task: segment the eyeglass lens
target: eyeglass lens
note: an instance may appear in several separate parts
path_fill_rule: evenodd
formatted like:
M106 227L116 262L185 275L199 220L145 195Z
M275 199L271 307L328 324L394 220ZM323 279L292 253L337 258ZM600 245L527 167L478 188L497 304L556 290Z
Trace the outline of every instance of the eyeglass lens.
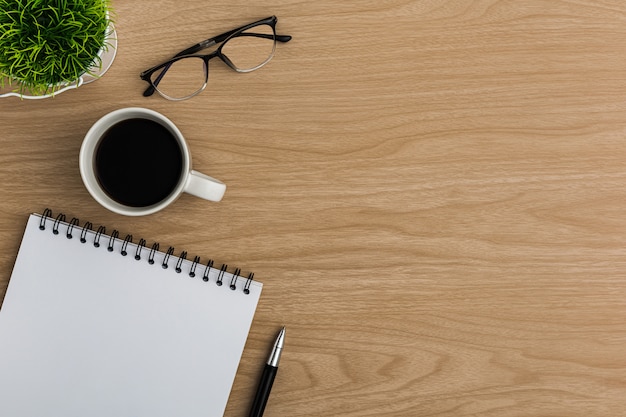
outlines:
M224 42L221 48L221 53L226 63L238 72L248 72L260 68L272 58L275 50L275 34L272 26L263 24L235 34ZM176 60L165 66L162 70L156 71L151 75L151 81L159 93L168 98L176 100L188 98L202 91L206 85L208 74L208 69L203 58L195 56L189 56Z
M273 57L275 45L274 29L268 25L259 25L234 35L226 41L222 47L222 53L234 68L239 71L243 72L255 70L269 61Z
M191 56L177 60L165 66L151 75L151 80L161 94L172 99L180 99L190 97L201 91L205 86L207 79L206 68L204 60L200 57L195 57Z

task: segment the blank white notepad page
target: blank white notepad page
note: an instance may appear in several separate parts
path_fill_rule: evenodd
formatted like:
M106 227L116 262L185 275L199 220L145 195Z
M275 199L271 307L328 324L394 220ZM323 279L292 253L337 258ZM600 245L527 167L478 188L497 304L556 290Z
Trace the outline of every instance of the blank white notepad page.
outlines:
M210 270L208 283L201 278L205 265L197 264L196 278L189 277L192 261L181 261L181 274L174 271L178 258L173 255L166 270L161 267L166 254L158 252L152 265L147 262L149 248L143 248L141 260L135 260L136 245L128 244L126 257L120 254L121 239L114 240L114 251L108 252L109 236L101 236L99 248L93 246L95 232L87 232L87 243L80 243L80 228L75 228L72 240L65 237L67 224L59 224L59 235L52 234L54 219L47 219L45 231L39 229L41 216L31 214L0 313L0 414L7 417L222 417L262 288L260 283L237 277L234 291L229 286L234 275L225 273L222 286L216 285L218 270ZM244 293L243 286L249 283L249 294Z

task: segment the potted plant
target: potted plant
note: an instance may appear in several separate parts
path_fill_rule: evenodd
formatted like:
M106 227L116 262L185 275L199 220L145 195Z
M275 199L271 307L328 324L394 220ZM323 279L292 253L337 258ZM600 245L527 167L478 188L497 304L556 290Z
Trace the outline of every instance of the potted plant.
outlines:
M44 98L81 85L86 82L94 80L104 72L112 62L116 47L114 32L110 17L110 0L0 0L0 86L3 90L1 96L15 95L26 98Z

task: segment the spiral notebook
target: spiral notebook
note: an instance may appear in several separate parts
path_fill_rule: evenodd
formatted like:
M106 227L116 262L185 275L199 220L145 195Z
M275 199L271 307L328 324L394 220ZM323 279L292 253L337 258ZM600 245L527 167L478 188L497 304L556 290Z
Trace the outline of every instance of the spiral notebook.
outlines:
M214 266L212 261L203 261L198 257L188 257L186 252L175 253L173 247L163 252L157 243L149 244L143 239L134 241L132 236L121 237L116 230L108 234L103 226L96 228L89 222L81 223L76 219L66 220L63 213L54 217L48 209L42 215L34 214L29 217L7 291L0 310L0 414L7 417L207 417L223 415L262 288L252 275L240 276L240 270Z

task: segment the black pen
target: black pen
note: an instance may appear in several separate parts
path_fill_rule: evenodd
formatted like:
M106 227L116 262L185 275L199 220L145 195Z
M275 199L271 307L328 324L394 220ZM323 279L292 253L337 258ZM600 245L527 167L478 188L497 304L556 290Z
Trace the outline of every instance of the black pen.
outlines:
M284 326L279 333L265 367L250 411L249 417L261 417L264 411L278 368L278 366L284 343L285 329Z

